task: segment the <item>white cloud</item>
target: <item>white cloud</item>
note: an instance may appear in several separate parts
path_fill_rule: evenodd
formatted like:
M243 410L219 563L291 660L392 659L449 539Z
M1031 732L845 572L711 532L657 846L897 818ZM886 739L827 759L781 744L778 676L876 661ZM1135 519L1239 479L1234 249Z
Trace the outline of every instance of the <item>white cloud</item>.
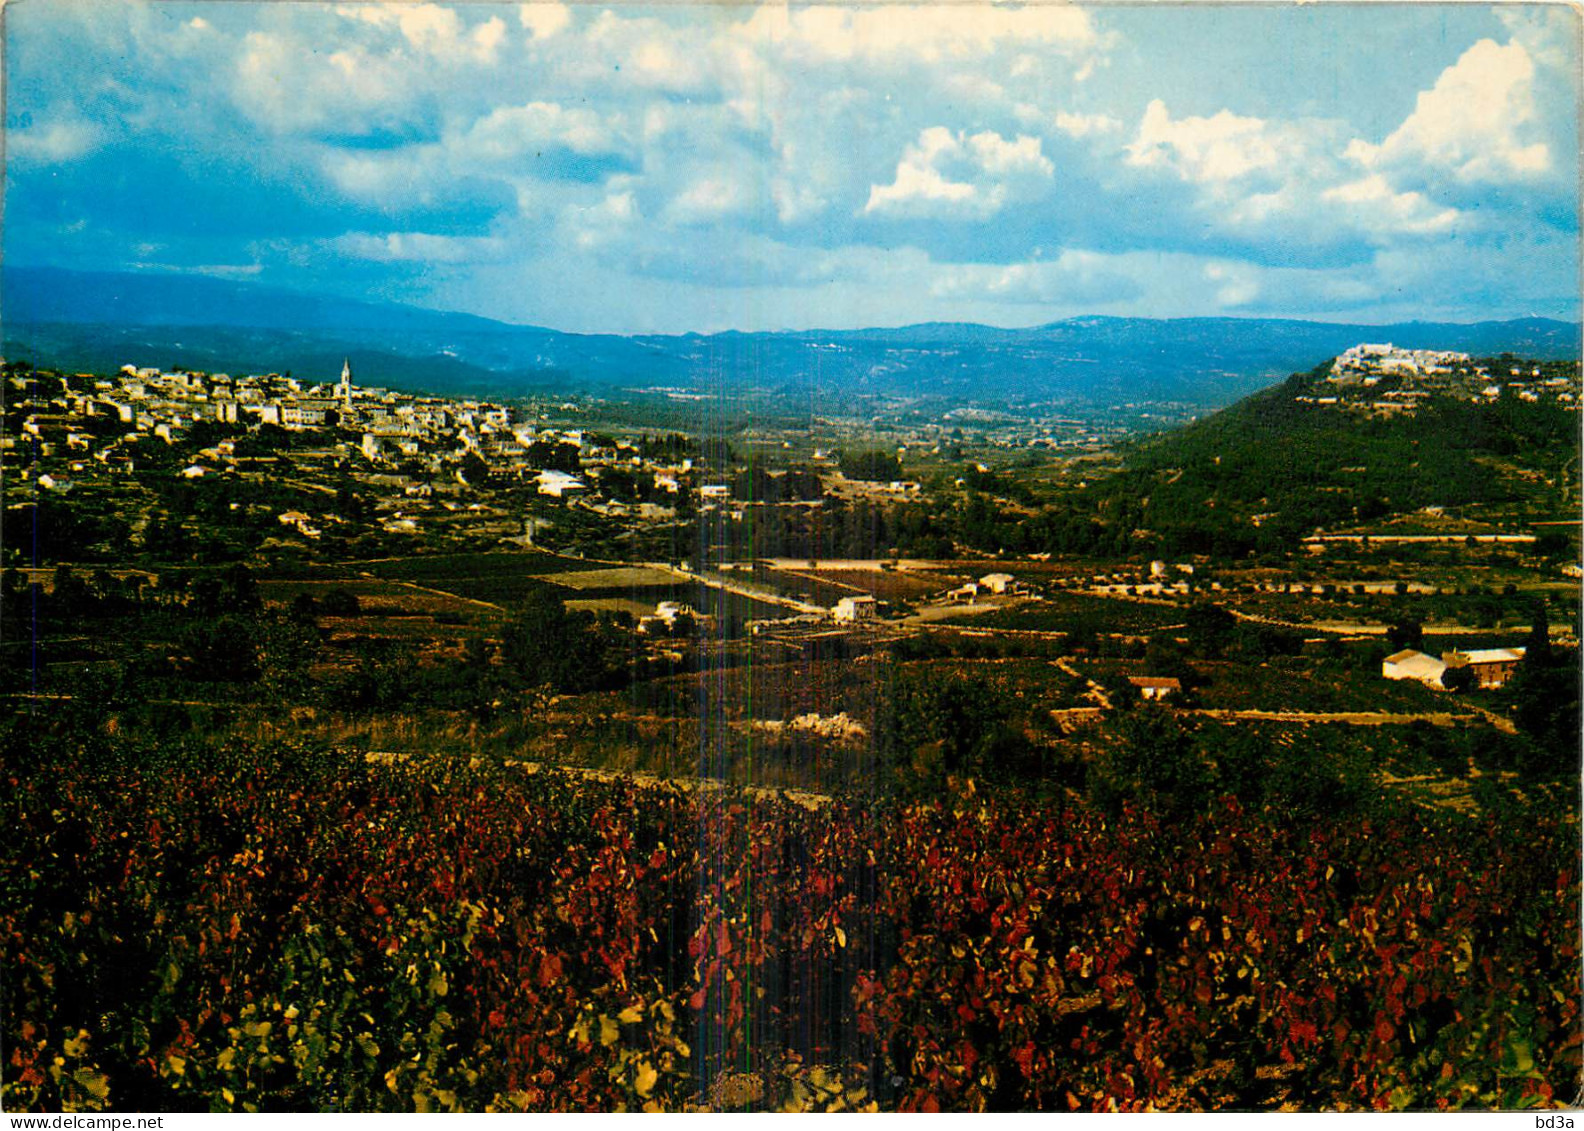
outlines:
M575 50L568 48L562 60L562 73L586 84L608 87L613 83L626 90L646 90L685 94L723 91L721 69L730 59L706 23L678 28L652 17L626 17L606 9L591 23Z
M373 53L355 44L322 56L306 50L298 39L273 32L253 31L244 36L233 72L232 98L251 120L279 134L328 126L353 132L373 119L385 120L400 114L416 95L410 68L391 56Z
M968 137L968 147L980 168L992 176L1007 177L1029 174L1049 178L1055 173L1052 163L1043 156L1041 139L1020 134L1014 141L1008 141L992 131L984 131Z
M532 2L522 4L518 11L519 23L536 39L548 39L567 29L572 21L572 12L566 4L549 2Z
M1379 174L1372 175L1322 191L1321 199L1349 207L1355 221L1364 227L1409 233L1422 234L1444 231L1458 221L1460 215L1456 209L1439 207L1419 192L1398 192Z
M828 202L820 193L805 182L786 177L777 177L771 183L771 197L776 209L777 217L782 224L792 224L808 218L824 210Z
M889 186L873 185L864 212L909 211L931 211L932 205L969 206L976 211L994 211L1000 202L990 204L979 197L975 186L969 183L948 181L936 167L937 160L961 153L961 144L956 135L944 127L932 127L922 132L917 143L908 147L897 167L894 181Z
M1021 304L1074 304L1103 305L1139 294L1139 286L1135 278L1136 268L1127 258L1079 249L1067 249L1051 260L1038 259L1008 264L955 263L934 265L928 293L937 298L964 301L990 301Z
M492 261L501 257L507 248L506 241L494 236L466 237L445 236L419 232L394 232L381 235L354 231L330 240L332 249L340 254L363 260L385 263L413 262L454 264Z
M627 240L633 225L642 218L634 194L630 188L618 186L592 205L571 205L563 213L562 222L566 237L580 250L593 250Z
M666 39L658 37L636 44L629 56L630 70L646 87L661 89L675 88L686 89L696 87L699 82L694 62L683 57Z
M59 164L75 160L97 149L103 139L102 131L92 123L76 119L60 119L30 125L25 128L5 130L5 144L7 159L20 165L42 165Z
M1509 33L1512 41L1522 45L1537 65L1561 71L1576 82L1579 50L1579 14L1576 8L1566 5L1529 5L1499 6L1494 12Z
M1120 119L1105 113L1084 114L1059 111L1054 116L1053 123L1058 130L1074 138L1078 138L1115 133L1121 130L1123 124Z
M1106 43L1085 10L1065 4L1035 4L1019 7L980 4L882 5L863 7L764 5L739 27L738 35L773 46L792 56L814 61L889 61L904 59L928 63L984 56L1004 46L1038 48L1072 54L1098 50Z
M412 47L423 53L445 60L492 63L505 34L505 23L495 15L470 28L466 27L454 8L432 4L380 3L336 8L343 17L384 29L395 27Z
M672 200L666 211L666 218L674 223L693 224L714 222L725 216L741 213L747 210L752 202L748 188L734 171L722 168L707 171L691 181L683 191Z
M917 141L906 148L890 185L872 184L864 213L887 213L904 216L958 216L985 217L996 213L1007 200L1009 185L1048 182L1054 175L1054 165L1041 153L1041 139L1022 135L1010 141L990 130L967 136L936 125L921 131ZM971 180L951 180L941 166L946 165Z
M984 75L964 70L954 70L945 77L941 88L951 95L954 102L993 106L1006 102L1008 98L1007 90L1002 84Z
M1263 119L1239 116L1225 109L1210 117L1190 117L1173 120L1163 101L1156 99L1149 103L1134 141L1128 147L1128 164L1143 167L1169 167L1184 179L1197 182L1222 182L1240 178L1254 171L1274 168L1282 162L1285 152L1293 147Z
M1503 46L1487 38L1476 43L1440 75L1432 89L1419 94L1413 113L1378 146L1354 139L1346 155L1368 168L1421 163L1452 172L1459 180L1489 182L1544 173L1551 167L1551 153L1546 143L1529 139L1526 129L1536 118L1534 81L1536 65L1523 45L1515 41Z
M317 124L325 118L325 108L320 100L299 87L294 91L297 54L283 37L272 33L255 31L247 34L236 70L233 94L242 110L256 121L279 131Z
M525 105L499 107L477 121L451 145L452 151L461 158L493 162L509 161L550 145L558 145L583 155L615 153L620 147L617 140L595 112L580 108L567 109L555 103L532 102Z
M1258 269L1248 264L1221 262L1211 262L1204 266L1202 273L1204 279L1215 286L1215 301L1220 308L1232 308L1246 306L1259 296Z

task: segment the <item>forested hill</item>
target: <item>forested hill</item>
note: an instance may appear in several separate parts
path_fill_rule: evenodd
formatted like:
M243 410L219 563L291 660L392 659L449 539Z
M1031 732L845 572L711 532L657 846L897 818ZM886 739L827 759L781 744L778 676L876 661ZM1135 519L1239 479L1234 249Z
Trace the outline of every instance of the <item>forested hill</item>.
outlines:
M1410 414L1387 417L1296 399L1321 390L1321 369L1252 395L1229 408L1180 429L1138 441L1123 451L1124 470L1085 488L1082 507L1099 529L1139 532L1163 552L1241 554L1253 549L1289 548L1314 530L1343 528L1425 508L1508 508L1535 518L1572 518L1576 497L1563 498L1564 482L1577 491L1579 415L1555 403L1508 396L1486 403L1436 395Z

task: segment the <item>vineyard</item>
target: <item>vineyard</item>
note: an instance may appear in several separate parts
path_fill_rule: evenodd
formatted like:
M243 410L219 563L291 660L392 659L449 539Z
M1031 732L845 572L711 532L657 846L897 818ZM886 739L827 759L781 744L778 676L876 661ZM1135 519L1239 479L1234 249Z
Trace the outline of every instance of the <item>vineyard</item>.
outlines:
M0 863L0 999L7 1110L515 1110L884 1109L888 1110L1419 1109L1554 1106L1577 1097L1580 1073L1577 820L1537 813L1519 830L1486 819L1383 817L1351 822L1301 821L1223 801L1210 813L1169 822L1132 807L1117 815L959 789L937 801L840 800L824 805L457 763L373 765L334 750L136 747L112 737L53 739L15 729L6 743Z

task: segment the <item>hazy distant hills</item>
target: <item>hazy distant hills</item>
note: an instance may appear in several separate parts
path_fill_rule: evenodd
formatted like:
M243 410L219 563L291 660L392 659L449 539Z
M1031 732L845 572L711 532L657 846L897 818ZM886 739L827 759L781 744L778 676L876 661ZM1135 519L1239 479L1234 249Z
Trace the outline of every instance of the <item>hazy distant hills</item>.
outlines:
M931 323L888 329L632 336L575 334L390 303L363 302L197 276L74 272L49 268L5 267L0 275L0 304L5 356L88 370L114 369L127 362L231 372L291 371L303 377L332 379L348 355L360 379L370 384L502 396L538 389L603 391L654 386L695 388L734 396L765 395L842 399L865 393L1018 403L1048 401L1078 406L1169 400L1210 407L1226 404L1293 371L1310 367L1361 341L1551 358L1578 356L1580 325L1543 319L1464 324L1349 325L1274 319L1149 319L1084 317L1018 330L963 323Z

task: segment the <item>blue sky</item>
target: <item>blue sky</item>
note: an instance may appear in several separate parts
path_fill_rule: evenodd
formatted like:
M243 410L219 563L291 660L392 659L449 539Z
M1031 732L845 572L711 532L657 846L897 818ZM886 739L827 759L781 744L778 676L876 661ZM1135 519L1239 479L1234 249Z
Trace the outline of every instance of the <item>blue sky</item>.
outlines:
M1029 325L1077 314L1286 316L1345 321L1578 316L1578 24L1566 5L1343 4L1070 6L961 4L917 6L202 3L26 0L6 7L6 262L92 269L175 270L452 309L564 329L624 332L891 325L934 319Z

